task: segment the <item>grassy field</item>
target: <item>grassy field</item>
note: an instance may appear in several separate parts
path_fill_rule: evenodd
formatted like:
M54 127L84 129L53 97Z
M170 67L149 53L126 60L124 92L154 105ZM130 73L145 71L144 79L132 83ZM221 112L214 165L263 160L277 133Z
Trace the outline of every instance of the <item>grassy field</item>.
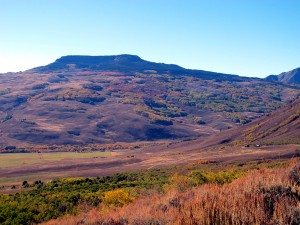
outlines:
M84 153L72 152L32 153L0 154L0 193L7 191L17 191L10 188L14 185L20 187L23 181L34 182L40 180L47 182L62 177L99 177L114 174L119 172L134 171L144 169L151 169L167 167L177 165L184 165L198 161L209 160L218 162L227 161L253 160L271 158L289 158L298 155L295 151L298 146L293 145L273 147L257 148L228 149L220 151L214 151L213 155L211 151L189 152L182 143L177 146L173 145L171 148L156 146L141 150L111 151L113 152L88 152ZM199 144L195 143L195 148Z
M22 188L17 186L17 188L13 190L10 186L15 185L21 185L22 183L22 181L27 181L32 182L38 180L48 181L53 179L57 179L60 177L64 177L68 175L68 174L63 172L59 172L55 174L50 174L46 172L45 173L41 173L32 175L27 175L15 177L0 177L0 194L5 193L14 193L18 192L22 190ZM5 186L10 191L3 191Z
M42 163L45 161L57 161L65 159L85 159L92 158L109 157L111 153L107 152L89 152L85 153L71 152L56 152L54 153L19 153L1 154L0 157L0 169L5 168L11 168L20 166L33 164Z
M33 168L39 168L51 165L53 164L58 165L69 165L76 162L79 163L110 157L111 153L109 152L87 152L83 153L73 152L54 152L52 153L18 153L0 154L0 173L4 171L15 170L27 170ZM68 176L70 171L61 170L54 173L55 172L50 173L47 171L29 174L24 175L22 174L16 176L8 175L0 175L0 184L5 186L8 185L18 184L24 180L32 181L37 180L43 180L45 181L55 179L59 177L63 177Z

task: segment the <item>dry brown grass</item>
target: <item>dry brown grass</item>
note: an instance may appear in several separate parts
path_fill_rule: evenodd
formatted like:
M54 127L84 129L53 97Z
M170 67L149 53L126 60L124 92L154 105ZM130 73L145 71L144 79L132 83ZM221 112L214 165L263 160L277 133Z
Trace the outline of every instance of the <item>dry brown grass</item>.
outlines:
M144 224L172 224L176 225L185 224L193 225L200 224L221 224L228 225L264 224L268 225L275 224L288 224L295 225L300 223L300 166L299 161L293 161L286 168L278 169L268 169L251 172L246 176L237 180L230 184L226 184L221 186L209 184L201 186L196 189L181 193L173 189L164 194L156 194L140 198L134 202L121 208L116 208L106 211L100 208L92 210L86 213L74 217L70 216L60 219L51 221L46 224L50 225L63 224L74 225L72 224L106 225L131 224L137 225Z

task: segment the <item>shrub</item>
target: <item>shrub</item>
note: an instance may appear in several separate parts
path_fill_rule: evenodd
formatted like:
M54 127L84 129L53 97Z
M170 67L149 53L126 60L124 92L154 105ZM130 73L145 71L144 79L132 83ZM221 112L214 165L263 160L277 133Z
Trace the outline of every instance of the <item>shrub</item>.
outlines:
M23 180L22 187L24 188L28 188L29 187L29 183L25 180L24 182Z
M13 115L9 114L8 114L3 118L2 122L8 121L9 120L13 118Z
M122 189L118 189L110 191L109 191L104 194L103 201L104 205L111 207L121 207L130 203L133 202L134 198L134 197L131 196L126 192Z
M5 150L15 150L16 148L16 146L7 146L6 145Z
M207 123L201 119L203 118L196 117L194 120L197 124L201 125L205 125Z
M196 186L197 186L197 182L193 179L190 177L180 175L176 174L170 178L170 184L166 185L165 188L166 189L175 189L181 192L189 190Z
M207 183L211 183L220 184L230 183L234 180L240 177L241 177L242 173L237 171L232 171L234 170L215 172L217 173L211 172L207 172L196 170L197 171L193 171L190 175L199 185Z
M150 123L155 124L167 126L173 125L173 122L169 120L159 119L155 119L150 121L152 122Z

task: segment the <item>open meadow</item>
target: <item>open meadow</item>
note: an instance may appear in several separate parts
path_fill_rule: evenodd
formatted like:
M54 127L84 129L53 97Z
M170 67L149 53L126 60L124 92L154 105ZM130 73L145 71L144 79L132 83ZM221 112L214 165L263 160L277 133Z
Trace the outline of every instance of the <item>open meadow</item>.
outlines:
M142 169L146 170L197 163L202 160L209 160L215 162L234 162L242 160L253 160L270 159L291 158L299 155L299 145L286 145L255 147L246 148L242 147L235 148L231 147L221 147L213 149L198 149L199 142L191 142L189 146L186 146L185 142L178 142L168 145L152 146L141 149L126 149L117 151L99 152L84 152L86 153L70 152L36 153L27 153L5 154L0 154L0 186L2 186L0 193L13 193L18 191L23 181L34 182L39 180L46 182L62 177L96 177L110 175L116 173L134 171ZM16 186L16 189L11 189L12 186Z
M46 163L49 161L58 161L67 160L80 159L84 159L99 158L97 157L104 158L110 156L110 152L87 152L83 153L73 152L54 152L52 153L12 153L2 154L0 158L0 167L1 169L5 168L9 168L39 163Z
M109 152L86 152L82 153L76 152L54 152L52 153L6 153L0 155L0 171L9 171L14 169L20 172L20 176L4 176L1 173L0 180L0 185L4 185L13 183L16 184L22 180L34 181L35 180L51 180L60 176L65 176L69 173L62 171L58 171L55 173L49 173L46 171L42 171L36 175L36 173L31 175L27 174L22 176L22 171L25 172L26 168L35 168L47 165L51 165L55 164L60 166L65 165L72 164L73 161L79 163L83 161L87 161L100 158L105 158L110 157L111 153Z

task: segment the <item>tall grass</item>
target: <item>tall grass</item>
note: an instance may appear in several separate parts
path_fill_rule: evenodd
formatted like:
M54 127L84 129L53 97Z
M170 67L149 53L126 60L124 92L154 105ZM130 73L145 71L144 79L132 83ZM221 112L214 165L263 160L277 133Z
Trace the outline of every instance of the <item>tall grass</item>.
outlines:
M100 208L94 209L88 212L75 217L71 216L48 222L47 225L63 224L116 225L120 224L147 225L155 224L156 225L165 224L184 225L182 224L193 225L201 224L208 225L218 224L227 225L238 225L263 224L267 225L280 224L288 224L293 225L300 224L300 165L298 160L290 163L287 167L279 169L266 169L259 171L253 171L243 177L236 180L229 184L220 185L212 184L206 184L194 189L180 193L177 188L169 189L165 194L156 194L149 196L139 198L129 205L104 211Z

